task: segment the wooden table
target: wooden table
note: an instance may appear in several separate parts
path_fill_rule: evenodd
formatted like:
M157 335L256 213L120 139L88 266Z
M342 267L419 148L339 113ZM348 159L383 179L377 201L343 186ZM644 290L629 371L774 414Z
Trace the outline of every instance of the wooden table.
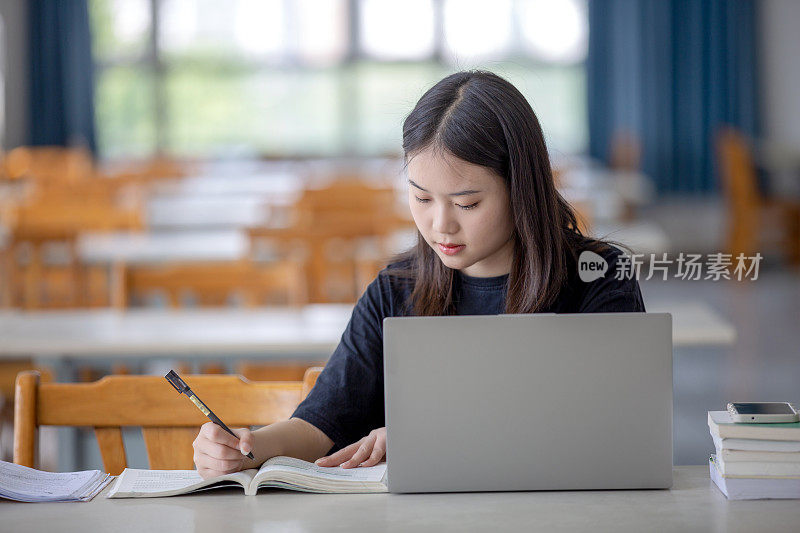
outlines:
M671 490L624 491L466 493L444 494L384 494L317 495L275 490L261 491L257 496L245 497L242 490L230 489L168 498L146 499L106 499L103 493L88 503L48 503L28 504L0 500L3 530L20 533L56 530L62 532L109 531L159 531L180 532L327 531L369 532L380 531L583 531L608 532L677 531L751 532L794 532L800 522L800 506L796 500L730 501L710 482L707 466L691 466L674 468L674 484Z

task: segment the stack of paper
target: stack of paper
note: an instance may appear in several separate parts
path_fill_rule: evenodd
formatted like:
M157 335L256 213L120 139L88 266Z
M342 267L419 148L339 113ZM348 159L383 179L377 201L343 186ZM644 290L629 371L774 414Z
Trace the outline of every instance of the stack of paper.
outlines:
M82 501L89 501L104 488L111 480L111 476L98 470L75 472L57 473L41 471L0 460L0 497L23 502Z
M757 499L800 498L800 423L756 424L734 423L727 411L710 411L708 415L708 424L717 453L709 458L710 477L729 499Z

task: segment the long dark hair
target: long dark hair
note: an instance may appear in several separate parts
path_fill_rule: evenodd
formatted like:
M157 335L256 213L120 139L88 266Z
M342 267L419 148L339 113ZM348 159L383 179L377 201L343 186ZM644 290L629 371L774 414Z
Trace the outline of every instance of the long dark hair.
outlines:
M426 149L443 150L464 161L488 168L504 179L509 192L511 212L514 219L514 259L507 286L506 313L530 313L546 309L557 297L568 276L569 258L576 255L576 243L581 237L575 212L555 188L548 154L541 127L533 110L522 94L510 83L496 74L484 71L465 71L449 75L431 88L423 95L403 124L403 145L406 165L413 156ZM389 273L412 280L413 288L408 306L415 316L454 315L454 271L446 267L418 231L416 246L396 259L396 264L408 267Z

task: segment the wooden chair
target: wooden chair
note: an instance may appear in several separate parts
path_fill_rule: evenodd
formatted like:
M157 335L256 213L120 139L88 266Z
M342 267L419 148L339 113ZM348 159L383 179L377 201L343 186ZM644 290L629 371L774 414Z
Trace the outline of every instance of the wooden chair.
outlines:
M296 224L305 227L311 227L326 223L330 220L331 216L338 217L349 215L356 221L374 214L383 215L394 212L396 204L396 193L394 188L386 186L377 187L355 178L345 178L336 180L323 187L306 189L293 207L293 214ZM376 217L377 222L381 221Z
M100 169L100 174L113 179L122 179L129 180L144 184L169 179L181 178L197 170L196 165L189 161L170 158L161 156L142 160L116 161L106 165Z
M91 153L86 148L78 147L72 148L56 146L22 146L9 151L5 159L5 171L10 179L29 179L41 182L60 183L75 183L92 176L94 169Z
M727 213L726 251L735 257L741 253L749 257L758 252L762 241L762 231L765 221L776 216L783 227L781 242L785 255L790 263L796 265L800 264L800 201L765 197L759 189L754 162L748 143L744 136L733 128L724 128L719 131L717 139L717 155Z
M43 426L89 426L94 428L105 469L110 474L119 475L127 465L121 427L137 426L142 428L150 469L193 469L192 443L201 425L209 420L186 398L179 394L160 376L108 376L94 383L80 384L41 383L38 372L28 371L18 374L16 385L14 449L14 463L35 468L38 427ZM191 375L184 379L215 413L231 427L265 425L288 418L299 403L312 388L321 369L315 368L308 371L303 382L250 382L236 375L216 376Z
M312 369L324 366L324 362L319 361L315 362L303 363L299 362L295 363L253 361L240 361L236 367L236 373L251 381L299 381L304 379L308 372Z
M612 138L609 153L609 165L613 170L628 171L636 171L640 170L641 153L641 144L639 136L630 131L620 130L615 133Z
M593 219L593 208L591 202L585 200L571 201L570 204L572 206L576 216L579 230L585 235L591 234L591 230Z
M626 173L635 173L640 171L641 163L641 142L639 137L636 133L626 130L620 130L615 133L612 138L609 154L609 165L611 169L623 175ZM622 222L633 222L637 217L637 206L633 203L623 196L622 201L622 212L620 218Z
M126 309L134 297L156 292L164 292L170 306L176 308L184 306L182 296L189 292L200 306L225 306L232 297L239 296L247 308L269 303L296 306L307 303L305 283L302 274L302 263L292 258L262 264L250 261L168 264L162 266L144 265L119 266L115 275L116 281L114 307Z
M75 307L82 307L90 304L109 305L109 283L94 282L97 272L86 269L79 259L76 247L76 241L79 233L91 231L140 230L144 227L142 213L138 208L122 209L110 204L79 201L32 202L17 206L5 217L10 229L10 235L2 254L5 276L3 291L5 306L29 309ZM58 263L46 260L46 252L55 248L62 250L62 260ZM96 295L90 290L97 287L103 288L102 294Z
M36 370L40 372L42 382L52 382L52 372L48 368L36 366L30 359L21 358L21 359L0 360L0 460L12 460L12 440L10 436L12 432L7 430L13 430L14 396L16 376L21 372L29 370Z
M290 225L284 228L250 228L249 233L252 248L256 249L264 241L275 242L283 253L291 249L299 250L307 256L306 275L310 303L354 302L362 294L357 262L359 250L368 240L377 241L381 257L390 255L387 243L393 233L413 227L412 221L397 210L395 190L387 187L379 188L353 180L344 180L319 189L307 189L293 208Z
M136 298L155 293L164 294L170 307L177 308L183 307L187 295L192 296L196 304L202 306L224 306L229 303L231 298L239 297L246 307L269 304L299 306L308 302L302 263L297 257L268 263L261 264L248 260L229 262L171 264L161 266L143 265L116 265L114 270L113 305L119 309L126 309ZM256 375L258 379L268 381L285 380L288 372L292 375L297 366L292 362L271 365ZM225 367L221 362L211 361L201 364L200 373L205 374L225 374ZM293 379L302 379L301 375Z

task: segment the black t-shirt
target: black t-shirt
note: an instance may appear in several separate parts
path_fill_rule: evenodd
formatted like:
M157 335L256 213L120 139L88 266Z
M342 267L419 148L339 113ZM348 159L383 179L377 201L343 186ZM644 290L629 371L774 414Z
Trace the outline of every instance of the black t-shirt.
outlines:
M293 416L307 421L325 433L334 443L334 451L358 440L374 429L384 426L383 353L382 324L385 317L408 316L406 304L411 292L410 285L389 274L384 269L368 287L357 303L339 344L327 363L311 393L296 409ZM570 261L568 279L552 306L541 312L570 313L615 312L645 312L638 282L629 276L617 279L617 262L621 254L620 250L609 246L606 250L598 252L609 264L604 276L590 282L581 281L574 261ZM488 278L469 277L456 270L454 293L455 312L460 315L494 315L504 313L508 275Z

